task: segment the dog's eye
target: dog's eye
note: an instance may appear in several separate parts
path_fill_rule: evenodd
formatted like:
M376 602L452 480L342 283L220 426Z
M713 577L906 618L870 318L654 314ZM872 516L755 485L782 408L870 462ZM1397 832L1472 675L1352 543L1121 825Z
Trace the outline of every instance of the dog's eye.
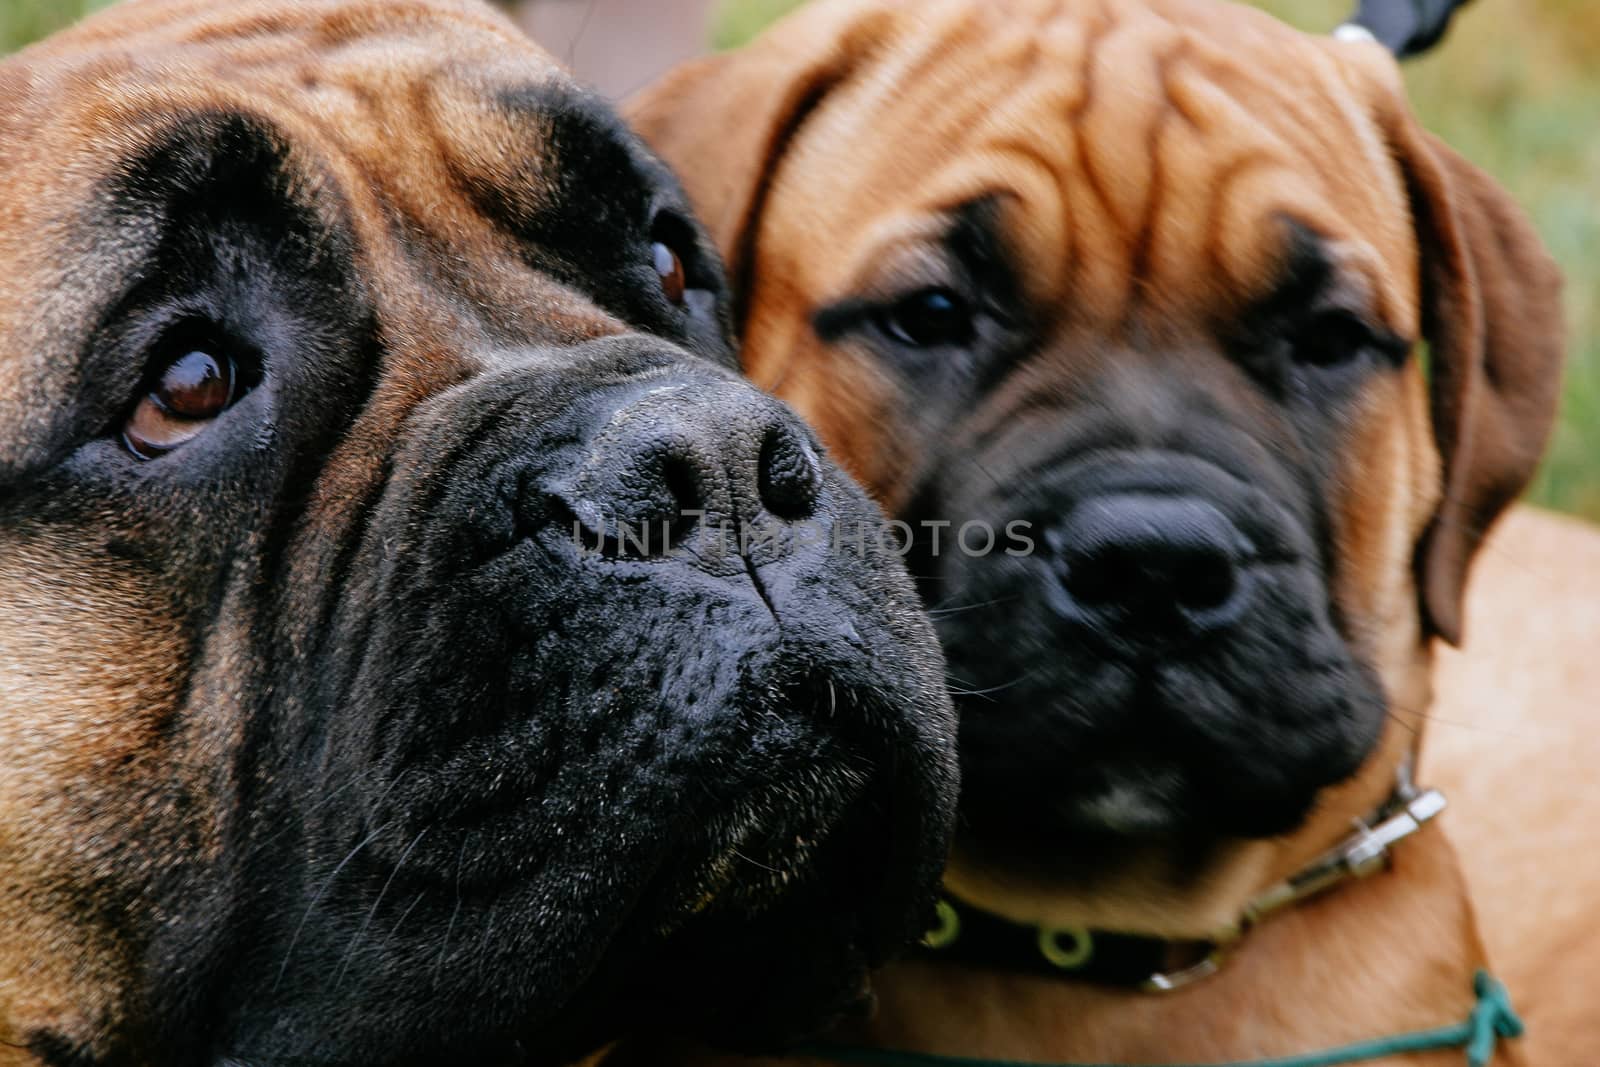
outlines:
M973 308L958 294L946 288L929 288L918 291L900 299L885 309L882 315L882 328L893 339L908 346L924 348L966 344L974 338Z
M684 305L687 286L686 272L680 256L666 243L658 241L652 245L652 252L654 267L660 279L664 295L675 307Z
M166 365L148 394L142 398L125 424L123 438L130 452L142 459L153 459L170 452L198 436L214 420L236 402L240 385L238 368L233 358L197 348L185 352Z
M1294 359L1303 365L1320 368L1333 368L1356 360L1376 342L1373 332L1359 317L1346 311L1332 311L1312 316L1303 326L1293 341Z

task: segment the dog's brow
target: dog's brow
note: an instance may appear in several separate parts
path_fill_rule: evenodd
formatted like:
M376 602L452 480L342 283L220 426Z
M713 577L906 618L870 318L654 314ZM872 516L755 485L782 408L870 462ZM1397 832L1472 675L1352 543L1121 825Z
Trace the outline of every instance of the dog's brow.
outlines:
M608 188L622 192L638 191L639 196L648 198L658 183L659 168L639 148L635 137L607 104L588 91L558 82L545 82L510 87L497 94L497 102L508 111L542 123L550 130L550 147L560 154L562 165L584 179L592 178L604 181Z
M1386 322L1378 299L1379 283L1374 277L1368 249L1363 245L1331 238L1293 218L1285 218L1285 234L1275 270L1268 280L1262 296L1253 306L1254 313L1271 317L1294 313L1316 306L1336 306L1358 317L1374 331L1374 340L1398 359L1409 349L1409 343Z
M1324 237L1297 220L1285 219L1285 236L1278 267L1262 310L1285 309L1307 305L1327 289L1334 279L1334 263Z
M1026 311L1012 251L1002 224L1000 205L996 197L984 195L954 204L930 214L914 233L901 233L863 258L870 266L870 273L851 279L848 295L821 307L813 314L813 328L826 343L835 343L860 325L880 304L921 287L941 285L952 272L982 292L987 307L1020 318ZM908 269L905 261L915 259L923 269ZM915 247L916 255L903 254ZM942 264L935 269L929 263Z

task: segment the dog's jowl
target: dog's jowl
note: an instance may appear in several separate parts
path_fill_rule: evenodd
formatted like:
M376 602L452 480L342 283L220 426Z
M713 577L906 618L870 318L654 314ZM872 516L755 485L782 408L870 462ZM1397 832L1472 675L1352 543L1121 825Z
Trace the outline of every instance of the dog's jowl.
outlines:
M873 506L825 460L799 419L735 375L720 265L664 168L497 15L470 3L208 3L153 0L117 8L0 66L0 790L0 1062L8 1064L539 1064L574 1055L650 1018L733 1043L758 1044L801 1031L859 998L865 969L915 933L944 852L954 778L953 731L936 643L899 564L874 544L773 538L715 553L680 523L870 524ZM613 533L665 523L681 536L644 544Z
M1120 956L1125 984L1212 972L1206 953L1307 883L1282 884L1345 840L1356 820L1392 816L1414 797L1402 780L1429 700L1432 640L1460 638L1463 583L1485 530L1531 478L1554 413L1562 351L1559 277L1528 223L1500 188L1417 125L1392 59L1379 45L1307 36L1247 8L1205 0L1111 3L818 2L779 24L749 48L686 66L646 93L633 111L644 133L679 169L739 280L746 370L809 417L842 462L919 535L911 565L936 616L962 713L963 812L946 886L991 924L962 944L958 908L938 934L970 968L900 967L869 1036L894 1047L1025 1062L1221 1062L1295 1053L1463 1018L1483 955L1447 842L1422 833L1394 876L1258 929L1215 983L1160 1006L1079 983ZM1022 548L972 554L951 535L974 522L1000 533L1021 522Z

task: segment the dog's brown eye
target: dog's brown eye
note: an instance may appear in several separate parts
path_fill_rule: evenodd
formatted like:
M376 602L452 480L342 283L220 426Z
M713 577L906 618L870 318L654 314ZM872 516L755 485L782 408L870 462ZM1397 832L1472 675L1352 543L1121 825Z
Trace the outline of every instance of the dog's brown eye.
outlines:
M193 349L168 364L151 390L139 403L125 425L123 437L129 450L142 459L152 459L169 452L196 437L234 402L238 386L237 368L231 358Z
M686 274L682 261L675 251L665 243L656 242L651 246L655 269L660 278L663 291L669 301L675 305L681 306L684 302L687 285Z
M904 344L920 348L967 344L974 338L973 310L959 294L944 288L928 288L902 298L884 312L883 327L892 338Z

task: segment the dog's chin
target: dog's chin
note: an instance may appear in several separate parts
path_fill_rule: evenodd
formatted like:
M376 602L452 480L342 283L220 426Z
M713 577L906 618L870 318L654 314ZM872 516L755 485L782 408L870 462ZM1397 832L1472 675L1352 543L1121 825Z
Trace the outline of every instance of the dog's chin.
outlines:
M1228 843L1288 836L1304 825L1324 791L1355 774L1371 750L1377 735L1358 722L1324 733L1314 744L1299 730L1291 743L1273 744L1266 730L1232 729L1213 732L1169 726L1130 731L1112 725L1100 730L1088 723L1048 722L1001 710L970 714L963 726L962 850L988 864L1077 880L1123 856L1148 855L1152 849L1180 856L1200 856ZM1147 709L1094 716L1094 722L1115 724L1133 717L1151 721ZM1033 744L1018 744L1018 725ZM1221 718L1248 723L1248 717L1234 715Z
M1234 782L1225 790L1213 783L1203 782L1177 765L1158 760L1142 766L1136 764L1108 767L1102 784L1063 797L1056 810L1069 834L1151 841L1165 839L1269 838L1292 833L1304 823L1323 787L1314 783L1253 788L1251 783Z
M890 795L859 770L845 767L808 774L802 786L775 786L756 795L713 822L703 851L670 885L658 932L666 936L661 950L618 998L634 1021L669 1027L721 1048L752 1054L772 1052L822 1031L864 1004L871 969L884 963L907 939L907 899L928 895L888 858L899 829L885 818Z
M657 945L620 969L604 964L605 1000L635 1027L662 1029L732 1051L751 1054L772 1053L823 1031L866 1003L870 973L911 941L931 916L937 866L920 861L914 842L927 836L933 798L910 786L915 755L845 734L809 745L810 757L771 766L762 783L722 802L694 831L677 842L639 907L638 925ZM835 729L853 699L841 689ZM855 708L865 722L883 716L882 708Z
M1225 842L1278 837L1292 833L1305 823L1323 789L1318 784L1261 786L1235 780L1224 788L1173 763L1158 759L1145 763L1133 759L1097 768L1094 783L1063 783L1050 797L1023 803L1000 793L1003 787L969 771L962 842L962 851L1001 866L1078 879L1086 868L1113 862L1118 855L1146 854L1151 848L1198 856Z
M976 694L961 705L962 840L1022 863L1033 857L1061 857L1059 864L1094 864L1109 854L1167 845L1184 854L1232 841L1267 839L1291 834L1306 821L1323 791L1356 775L1380 740L1387 704L1378 676L1355 656L1314 601L1304 612L1313 622L1300 620L1286 591L1230 636L1175 649L1099 648L1064 629L1049 658L1024 659L993 640L970 654L953 657L952 674L979 691L1023 679L1001 695ZM951 624L968 628L978 643L1007 631L1002 622L959 617ZM1025 594L1011 611L1039 611Z
M1058 810L1064 822L1078 833L1136 838L1155 838L1181 833L1190 826L1194 811L1186 802L1187 786L1181 772L1170 766L1139 772L1116 774L1103 785L1077 796L1063 798Z
M749 794L709 820L703 838L684 850L688 858L671 877L663 898L667 901L657 932L668 937L700 915L756 916L800 883L818 875L820 855L870 785L870 775L841 759L796 776L794 781L776 781Z

